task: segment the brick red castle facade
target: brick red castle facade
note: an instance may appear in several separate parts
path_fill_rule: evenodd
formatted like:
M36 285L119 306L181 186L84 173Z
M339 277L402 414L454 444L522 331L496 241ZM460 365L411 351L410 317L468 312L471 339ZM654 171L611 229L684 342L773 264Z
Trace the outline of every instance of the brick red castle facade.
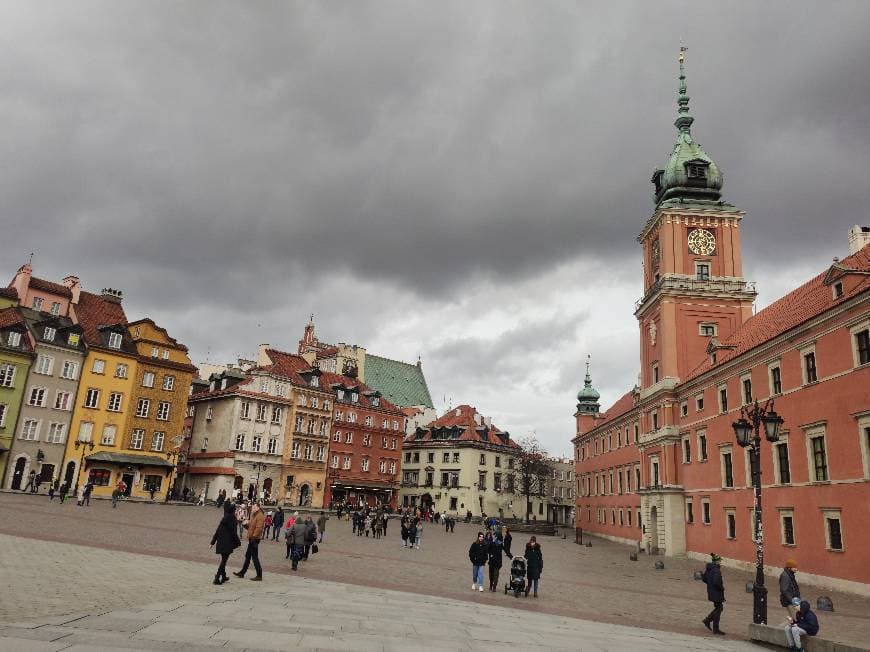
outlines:
M773 398L784 423L779 442L762 444L763 525L766 561L772 570L789 558L799 559L804 582L870 593L870 553L862 544L870 529L870 245L858 244L850 255L753 316L754 287L742 277L740 232L744 213L721 199L722 175L715 163L691 137L685 78L681 73L677 143L666 168L654 174L656 210L638 235L644 258L644 294L635 311L640 331L640 383L602 414L589 374L578 398L574 444L578 494L575 523L582 531L637 544L652 552L705 557L714 550L730 564L749 567L754 561L753 500L748 452L737 445L732 426L744 405Z

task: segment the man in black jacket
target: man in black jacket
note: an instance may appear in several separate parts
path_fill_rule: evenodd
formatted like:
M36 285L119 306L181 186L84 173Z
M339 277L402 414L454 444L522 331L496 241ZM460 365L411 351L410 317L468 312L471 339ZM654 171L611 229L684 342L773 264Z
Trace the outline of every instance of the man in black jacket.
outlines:
M711 553L711 562L707 564L705 569L702 575L702 579L707 587L708 600L712 602L714 607L710 614L702 621L705 626L715 634L724 635L719 626L721 614L724 608L725 596L723 580L720 567L721 557L715 553Z
M483 584L483 568L487 561L488 557L488 547L484 540L484 536L483 532L478 532L477 538L471 545L469 551L469 558L473 566L473 583L472 590L484 591Z

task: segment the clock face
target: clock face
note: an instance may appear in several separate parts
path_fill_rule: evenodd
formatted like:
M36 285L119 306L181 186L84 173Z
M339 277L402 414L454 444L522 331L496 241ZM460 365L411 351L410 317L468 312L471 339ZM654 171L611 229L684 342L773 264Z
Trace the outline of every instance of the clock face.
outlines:
M697 255L711 255L715 250L715 237L712 232L704 229L695 229L688 234L688 245L691 252Z

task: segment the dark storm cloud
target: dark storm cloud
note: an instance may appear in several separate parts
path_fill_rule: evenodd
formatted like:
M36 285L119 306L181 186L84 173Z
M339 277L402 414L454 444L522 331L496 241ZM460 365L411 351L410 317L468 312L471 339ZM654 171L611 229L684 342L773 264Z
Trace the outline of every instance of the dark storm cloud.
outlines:
M37 274L55 279L76 272L91 290L108 284L125 289L131 313L157 315L196 353L228 356L260 339L291 348L310 310L340 339L364 343L380 337L385 325L424 311L430 324L463 297L544 277L557 266L585 261L599 272L570 282L542 300L608 283L621 293L639 284L637 234L652 210L650 171L666 162L675 138L676 48L685 37L695 136L726 173L725 197L748 212L743 226L747 277L787 276L795 260L816 268L843 252L848 225L867 222L870 82L870 3L705 3L380 2L209 3L85 2L47 6L8 2L0 6L0 251L9 275L34 250ZM445 355L443 379L464 346L492 357L515 378L524 353L453 330L427 359ZM635 363L618 354L607 376L633 380ZM631 306L597 305L590 313L620 314L631 328ZM565 354L554 351L552 364L568 382ZM517 330L531 318L517 313Z

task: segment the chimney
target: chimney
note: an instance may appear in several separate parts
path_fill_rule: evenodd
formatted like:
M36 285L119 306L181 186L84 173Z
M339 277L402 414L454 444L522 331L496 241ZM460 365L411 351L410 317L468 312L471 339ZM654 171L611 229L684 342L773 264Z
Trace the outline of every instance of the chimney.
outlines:
M461 416L461 409L459 408L458 407L455 411L455 416Z
M482 425L483 419L482 415L478 414L480 413L475 412L473 416L476 425L478 426Z
M72 304L77 305L79 302L81 288L80 279L76 276L71 275L66 277L62 280L63 285L70 289L72 295L71 302Z
M122 303L123 295L123 291L110 288L103 288L101 292L101 296L103 300L113 303L120 304Z
M272 364L272 359L267 355L267 350L271 348L271 344L266 343L258 345L257 358L256 362L258 366L266 366Z
M484 423L487 427L491 427L491 421L492 421L491 417L485 417L484 419Z
M855 225L850 229L848 241L849 243L849 254L851 255L856 253L870 243L870 226L863 226Z
M26 299L32 273L32 268L30 264L24 264L18 270L10 286L15 288L18 294L19 302L23 305Z

